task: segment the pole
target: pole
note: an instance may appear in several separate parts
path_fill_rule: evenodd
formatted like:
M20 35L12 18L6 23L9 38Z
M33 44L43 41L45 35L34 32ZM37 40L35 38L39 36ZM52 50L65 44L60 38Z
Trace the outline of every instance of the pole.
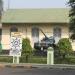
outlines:
M10 0L8 0L8 10L10 7Z
M13 55L13 65L15 62L15 57Z
M53 65L54 63L54 51L52 47L49 47L47 51L47 64L49 65Z
M15 63L19 64L19 56L17 56L17 62Z
M13 64L19 64L19 56L13 56Z

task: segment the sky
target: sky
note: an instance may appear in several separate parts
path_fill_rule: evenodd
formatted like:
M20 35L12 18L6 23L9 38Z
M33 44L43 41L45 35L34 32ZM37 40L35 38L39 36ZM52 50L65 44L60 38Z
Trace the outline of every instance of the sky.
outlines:
M20 8L63 8L68 7L67 2L69 0L3 0L4 4L4 8L5 10L9 8L9 9Z

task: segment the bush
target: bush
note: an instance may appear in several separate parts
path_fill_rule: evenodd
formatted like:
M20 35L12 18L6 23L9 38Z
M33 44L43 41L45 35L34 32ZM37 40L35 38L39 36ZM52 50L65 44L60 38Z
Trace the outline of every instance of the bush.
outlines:
M30 40L27 38L26 38L22 40L22 56L25 56L27 63L28 61L29 56L32 54L32 48L30 44Z
M46 64L47 62L47 58L45 57L35 56L30 57L30 60L27 62L29 63L33 63ZM5 63L13 63L13 57L11 56L0 56L0 62ZM20 59L20 63L26 63L27 61L23 59L26 59L25 56L21 56Z
M36 56L32 56L32 58L31 56L28 62L29 63L33 63L46 64L47 62L47 58L45 57ZM26 60L23 60L26 58L22 56L21 58L20 56L20 63L26 63Z
M56 65L57 64L75 64L75 56L69 56L64 59L61 59L55 58L55 61L54 59Z
M68 38L63 38L59 40L58 44L57 44L59 49L60 55L62 58L66 58L64 57L67 56L72 52L72 47L70 42Z

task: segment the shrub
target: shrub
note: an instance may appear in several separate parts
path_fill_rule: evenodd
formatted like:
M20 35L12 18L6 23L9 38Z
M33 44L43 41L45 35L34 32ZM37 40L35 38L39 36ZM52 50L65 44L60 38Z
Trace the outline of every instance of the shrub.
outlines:
M72 51L72 47L70 42L68 38L63 38L59 40L58 45L57 43L59 50L60 54L64 59L66 55L68 56Z
M33 63L46 64L47 62L47 58L45 57L37 56L34 56L30 57L30 58L28 62L29 63ZM23 60L26 58L22 56L21 58L20 56L20 63L26 63L26 60Z
M32 48L30 44L30 40L27 38L26 38L22 40L22 56L25 56L27 63L28 61L29 56L32 54Z
M0 42L0 52L2 52L2 44Z

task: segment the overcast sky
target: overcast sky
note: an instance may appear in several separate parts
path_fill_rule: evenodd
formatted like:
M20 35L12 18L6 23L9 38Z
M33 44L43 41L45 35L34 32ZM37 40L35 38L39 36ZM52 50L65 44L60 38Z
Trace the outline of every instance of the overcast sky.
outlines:
M11 8L60 8L69 7L67 5L67 1L69 0L3 0L4 4L4 9L8 9L8 7Z

